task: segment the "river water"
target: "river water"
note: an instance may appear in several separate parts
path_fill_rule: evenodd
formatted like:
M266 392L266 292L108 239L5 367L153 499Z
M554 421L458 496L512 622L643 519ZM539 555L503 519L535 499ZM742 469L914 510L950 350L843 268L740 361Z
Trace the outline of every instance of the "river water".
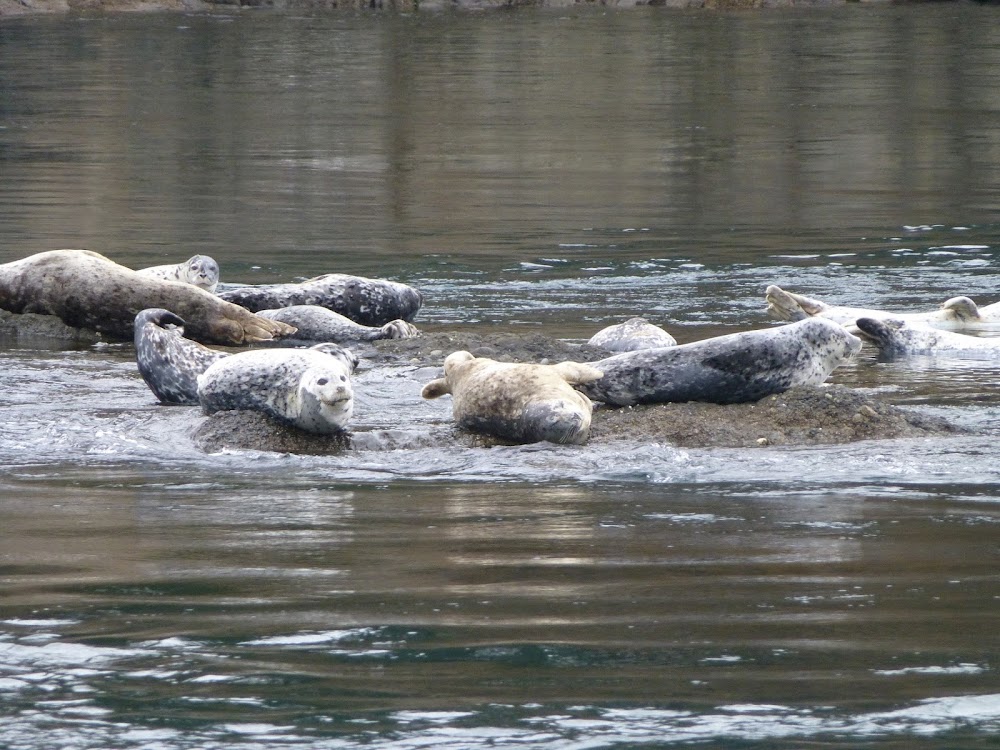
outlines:
M0 746L14 750L71 749L632 748L652 746L994 748L1000 727L1000 461L1000 364L941 360L880 362L868 351L830 379L969 427L966 436L821 447L693 450L636 439L608 447L528 446L442 452L419 444L325 456L197 451L189 435L202 418L194 409L156 406L126 344L71 345L7 336L0 348ZM681 341L768 325L762 292L771 283L842 304L920 311L961 293L984 303L1000 300L1000 18L997 7L951 4L737 12L574 9L477 13L300 15L248 12L31 18L0 22L0 263L52 248L87 247L135 267L212 254L227 281L278 282L331 271L391 278L419 286L428 301L415 322L426 331L484 327L579 339L637 313L665 326ZM433 371L366 363L356 379L356 427L406 430L448 421L450 401L421 402L418 391Z

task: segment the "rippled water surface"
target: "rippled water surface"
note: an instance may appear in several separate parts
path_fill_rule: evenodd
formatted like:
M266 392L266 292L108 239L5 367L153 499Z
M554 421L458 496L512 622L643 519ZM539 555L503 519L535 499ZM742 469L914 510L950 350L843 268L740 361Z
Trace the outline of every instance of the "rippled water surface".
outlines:
M951 420L969 431L950 438L756 449L681 449L636 438L604 447L523 446L443 451L416 441L329 456L198 451L189 435L203 418L192 408L158 406L137 373L130 344L75 345L5 334L0 354L0 747L33 750L48 748L627 748L648 746L994 748L999 727L1000 362L929 359L882 363L867 351L830 380ZM334 271L404 280L425 292L420 328L530 331L576 340L637 313L668 328L681 342L769 325L762 294L769 283L842 304L908 311L929 309L958 293L994 303L1000 248L1000 23L997 7L951 4L735 13L578 9L457 14L296 16L244 11L212 15L69 16L0 22L0 263L56 247L90 247L134 268L212 254L227 281L274 282ZM435 368L386 367L368 359L356 378L355 429L418 430L450 419L450 401L418 398Z

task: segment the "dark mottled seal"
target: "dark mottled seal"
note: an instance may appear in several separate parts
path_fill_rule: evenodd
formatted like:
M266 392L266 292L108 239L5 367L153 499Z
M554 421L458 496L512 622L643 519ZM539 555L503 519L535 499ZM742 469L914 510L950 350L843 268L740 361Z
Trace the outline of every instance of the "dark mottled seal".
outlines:
M201 255L196 255L182 263L169 265L162 265L138 269L137 273L155 278L185 282L210 292L215 292L220 276L219 264L211 256Z
M863 340L872 344L878 349L881 357L888 359L921 356L981 359L1000 359L1000 337L981 337L937 329L896 319L877 319L864 317L857 320L856 325L860 336Z
M330 434L344 430L353 413L353 392L350 378L358 361L354 354L333 344L322 344L308 349L269 349L245 351L219 360L208 368L198 378L199 400L205 414L229 410L246 410L262 412L279 421L311 433Z
M368 326L380 326L397 319L411 322L424 301L419 291L407 285L395 282L340 274L326 274L297 283L250 286L224 289L218 293L220 297L255 312L295 305L318 305L343 315L355 322Z
M138 369L143 379L162 404L198 405L197 378L210 366L229 354L210 349L194 341L184 338L184 320L165 309L154 308L141 311L136 317L134 325L134 340Z
M578 387L592 399L615 405L696 401L726 404L755 401L797 385L816 385L822 383L836 367L852 358L861 349L861 340L836 323L822 318L809 319L774 328L727 335L673 347L628 352L590 363L604 374L599 380Z
M295 327L297 331L283 340L320 342L349 343L387 339L400 339L418 336L419 332L413 325L401 319L393 320L380 327L367 326L356 323L348 318L327 308L315 305L294 305L287 307L270 310L260 310L257 314L268 319L280 321Z
M201 342L234 345L274 339L295 332L291 326L254 315L242 307L224 301L212 294L188 284L145 277L94 252L83 250L55 250L41 253L0 266L0 308L16 313L34 313L55 315L68 325L98 331L109 337L124 341L132 339L135 317L142 310L152 308L168 309L184 320L186 336Z
M677 342L668 332L640 317L634 317L622 323L606 327L590 338L587 343L592 346L617 353L653 348L674 346Z
M457 423L462 428L518 442L546 441L567 444L583 444L589 436L592 412L591 402L571 386L593 381L601 377L601 372L583 364L572 362L546 365L502 363L486 358L477 358L465 350L449 354L444 363L444 378L435 380L423 386L423 398L432 399L451 393L453 397L453 413Z

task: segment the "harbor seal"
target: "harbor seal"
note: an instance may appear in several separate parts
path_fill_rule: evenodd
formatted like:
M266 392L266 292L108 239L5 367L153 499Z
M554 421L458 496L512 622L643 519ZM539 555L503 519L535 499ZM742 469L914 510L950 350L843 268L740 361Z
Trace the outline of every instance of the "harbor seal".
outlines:
M220 278L220 270L217 262L209 256L201 255L196 255L183 263L168 265L160 265L136 270L141 275L160 279L185 282L213 293L216 289Z
M185 321L185 334L198 342L228 345L242 345L252 342L271 340L295 332L291 326L254 315L242 307L223 301L211 293L188 284L143 276L97 253L85 250L68 249L42 252L20 260L0 265L0 308L16 313L36 313L54 315L70 326L95 330L111 338L126 341L133 339L135 317L142 310L150 308L168 309Z
M134 325L134 341L138 369L143 379L160 402L165 404L198 405L197 377L217 361L229 355L223 352L216 351L184 337L184 320L161 307L141 311L136 317Z
M565 444L584 444L589 436L592 413L591 401L572 387L601 378L601 372L587 365L568 361L553 365L503 363L485 358L478 358L466 351L458 351L449 355L444 361L444 377L424 385L421 396L431 400L450 393L453 397L453 414L457 424L465 429L523 443L543 441Z
M234 288L228 287L218 293L221 298L239 305L253 312L297 305L318 305L345 316L356 323L368 326L381 326L398 318L410 322L419 310L423 300L421 293L412 287L396 282L339 274L325 274L297 283L247 286Z
M418 336L419 332L413 325L401 319L393 320L380 327L366 326L356 323L348 318L327 308L315 305L293 305L288 307L258 311L256 314L269 319L283 322L296 328L296 332L282 340L322 342L347 343L385 339L398 339Z
M206 369L197 379L199 401L205 414L229 410L247 410L261 412L281 422L311 433L332 434L344 431L353 413L353 390L350 378L359 360L351 351L332 344L322 344L308 349L266 349L241 352L219 360Z
M610 352L618 353L643 349L674 346L677 342L668 332L640 317L634 317L622 323L606 327L592 336L588 341L588 345L600 348Z
M649 403L698 401L725 404L751 402L798 385L817 385L825 381L834 369L852 358L861 348L861 340L836 323L822 318L808 319L775 328L756 330L716 337L678 346L628 352L590 363L605 374L601 379L577 387L592 399L619 406Z
M979 327L987 322L974 302L968 297L954 297L945 301L938 310L916 313L901 313L862 308L830 305L819 300L786 291L775 285L766 287L765 293L769 313L780 320L797 321L812 317L820 317L832 320L842 325L850 325L860 318L884 319L888 318L918 322L934 327L954 330ZM1000 322L1000 304L997 310L997 322Z
M896 319L877 319L864 317L857 320L856 324L860 337L878 348L881 358L890 359L918 356L946 357L976 359L1000 359L1000 337L981 337L937 329Z

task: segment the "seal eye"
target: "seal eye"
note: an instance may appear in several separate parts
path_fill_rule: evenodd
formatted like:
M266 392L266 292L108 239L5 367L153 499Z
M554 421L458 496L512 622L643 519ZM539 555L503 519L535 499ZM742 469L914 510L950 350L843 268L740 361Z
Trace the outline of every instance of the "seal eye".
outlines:
M321 378L317 380L317 384L321 386L325 385L329 382L327 378Z
M346 382L346 377L342 375L340 377L340 381L342 382Z

